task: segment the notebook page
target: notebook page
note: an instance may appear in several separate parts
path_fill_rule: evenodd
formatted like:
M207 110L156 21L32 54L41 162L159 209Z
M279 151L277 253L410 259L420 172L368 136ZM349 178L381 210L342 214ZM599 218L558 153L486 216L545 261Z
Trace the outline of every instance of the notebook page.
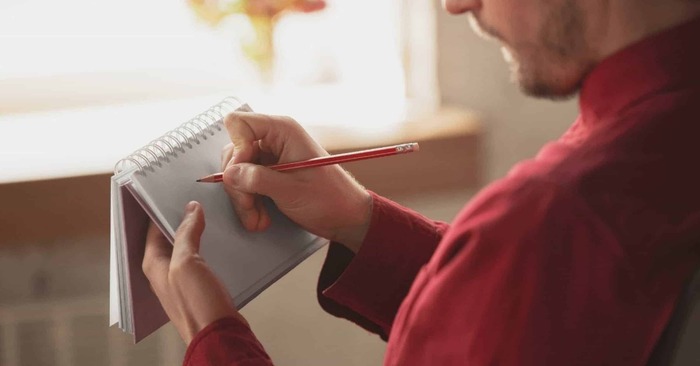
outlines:
M112 275L117 278L115 283L110 282L110 290L116 291L114 298L110 293L110 312L113 305L117 308L118 325L121 330L131 330L131 309L130 294L128 286L128 278L126 241L129 236L129 233L135 231L126 225L130 222L124 218L133 216L129 213L135 208L141 210L140 206L129 205L130 201L123 201L131 197L131 193L125 192L129 197L124 196L124 183L128 181L136 168L132 168L116 175L111 178L111 234L113 238L113 249L110 260L114 265L115 273L111 273L110 280L112 282Z
M117 191L119 188L116 182L112 178L110 189L110 219L111 223L110 228L110 285L109 322L110 326L121 322L120 310L121 306L119 295L118 274L116 259L117 252L116 250L117 242L116 244L117 217L120 207L117 197Z

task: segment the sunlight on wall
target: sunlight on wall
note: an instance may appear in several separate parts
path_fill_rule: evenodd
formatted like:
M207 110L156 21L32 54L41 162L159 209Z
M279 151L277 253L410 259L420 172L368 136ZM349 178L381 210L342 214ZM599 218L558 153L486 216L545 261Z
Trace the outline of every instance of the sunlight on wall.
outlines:
M243 17L230 17L216 30L198 22L184 1L158 0L145 1L125 0L116 2L27 0L22 2L0 3L0 96L8 103L26 103L39 96L43 99L60 98L69 99L72 93L107 99L116 95L134 94L136 99L151 85L177 79L163 88L186 88L197 79L197 95L201 89L217 92L225 90L276 111L292 110L307 118L339 121L332 113L346 115L349 109L377 110L382 117L399 118L405 97L404 69L401 62L399 1L329 0L325 11L311 14L287 14L280 20L276 34L277 61L273 87L263 87L252 64L241 53L238 41L249 35L250 27ZM67 86L51 85L56 90L53 94L42 87L46 78L69 75L61 81ZM82 82L71 86L72 77ZM109 79L103 75L125 75ZM151 94L158 94L157 88Z
M253 63L248 61L241 50L240 41L251 35L251 27L242 16L230 16L215 30L199 21L184 0L165 0L102 2L87 0L28 0L21 2L0 2L0 136L21 136L0 146L0 163L6 168L0 182L7 182L109 172L117 160L197 114L228 95L237 96L259 112L292 116L310 131L317 126L344 126L360 136L390 136L405 120L434 112L438 100L434 61L434 16L432 0L424 0L408 3L402 0L329 0L325 10L311 14L289 13L280 18L275 35L277 60L272 85L261 83Z

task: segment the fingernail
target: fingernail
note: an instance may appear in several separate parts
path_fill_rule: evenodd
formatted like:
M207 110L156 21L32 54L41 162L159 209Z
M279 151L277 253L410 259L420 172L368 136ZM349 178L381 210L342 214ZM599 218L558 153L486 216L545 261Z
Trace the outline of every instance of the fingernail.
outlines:
M188 214L193 213L196 208L198 204L196 201L191 201L186 205L185 210L185 212Z
M224 181L225 183L230 185L235 186L241 171L241 170L240 166L236 165L232 165L225 170L224 177Z

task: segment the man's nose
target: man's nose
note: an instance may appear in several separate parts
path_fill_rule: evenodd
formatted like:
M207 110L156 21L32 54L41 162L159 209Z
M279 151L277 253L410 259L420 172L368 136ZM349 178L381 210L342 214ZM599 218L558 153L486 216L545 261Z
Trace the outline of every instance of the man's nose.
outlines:
M452 14L461 14L478 9L481 5L481 0L442 0L443 8L447 11Z

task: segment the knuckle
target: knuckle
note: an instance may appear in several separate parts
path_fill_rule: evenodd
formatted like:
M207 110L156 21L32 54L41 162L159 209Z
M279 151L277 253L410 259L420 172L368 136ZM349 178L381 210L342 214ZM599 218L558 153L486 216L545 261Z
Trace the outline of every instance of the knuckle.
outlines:
M151 258L145 257L142 263L142 270L147 278L150 280L153 267L152 260Z
M152 280L156 275L156 267L157 269L156 260L154 259L149 257L145 257L142 263L141 267L144 274L147 279L148 279L150 283Z
M262 172L260 168L256 166L249 168L248 174L245 175L245 180L247 184L247 186L252 188L256 187L261 183L262 179Z
M294 130L301 128L301 126L296 120L291 117L287 116L281 116L279 122L288 128Z
M226 127L230 127L233 126L238 119L238 117L236 113L234 112L230 112L232 113L227 114L224 119L224 123Z
M221 155L222 153L222 157L224 157L234 148L234 144L232 142L227 144L222 148Z

